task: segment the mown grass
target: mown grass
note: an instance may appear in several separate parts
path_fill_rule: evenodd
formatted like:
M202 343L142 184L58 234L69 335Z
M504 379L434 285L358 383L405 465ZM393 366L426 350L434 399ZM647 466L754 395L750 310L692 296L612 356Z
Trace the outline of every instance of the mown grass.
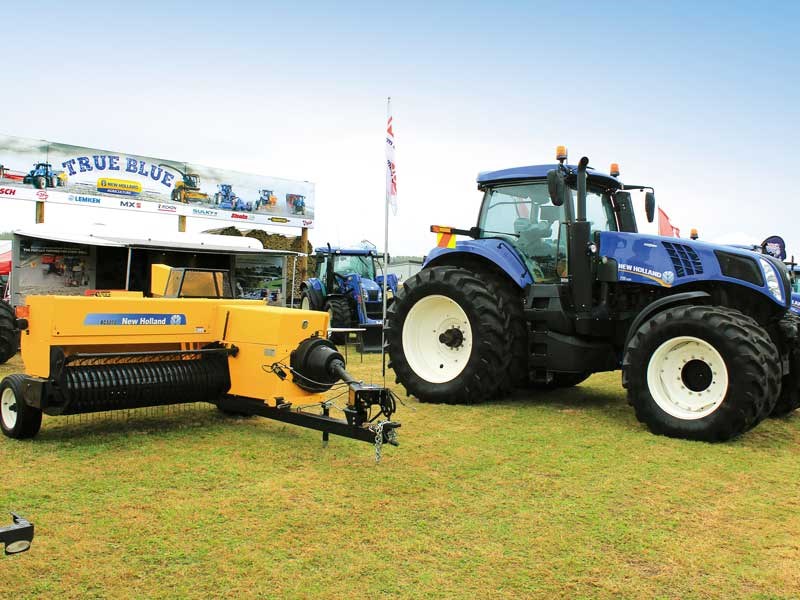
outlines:
M323 449L318 433L261 419L227 419L213 408L196 405L180 411L152 411L128 419L46 419L38 439L19 443L0 438L0 509L15 509L36 523L35 546L26 554L0 559L0 596L77 598L110 597L175 597L360 598L364 597L453 598L601 597L663 598L800 597L800 416L766 422L733 443L713 445L655 437L637 423L625 400L617 374L601 374L572 389L545 394L519 393L503 402L471 407L423 405L410 398L400 409L402 447L386 449L381 465L374 464L372 446L336 437ZM366 356L363 366L355 360L350 367L359 377L379 379L379 358ZM22 371L17 358L1 371Z

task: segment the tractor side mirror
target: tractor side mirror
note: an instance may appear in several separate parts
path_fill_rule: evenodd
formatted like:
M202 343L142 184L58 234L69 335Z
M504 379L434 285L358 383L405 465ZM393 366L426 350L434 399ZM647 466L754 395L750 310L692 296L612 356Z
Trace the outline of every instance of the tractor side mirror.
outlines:
M649 223L651 223L654 221L655 213L655 204L656 206L655 196L654 192L645 192L645 206L646 216Z
M554 206L563 206L566 193L566 186L564 174L559 169L554 169L547 172L548 191L551 201Z

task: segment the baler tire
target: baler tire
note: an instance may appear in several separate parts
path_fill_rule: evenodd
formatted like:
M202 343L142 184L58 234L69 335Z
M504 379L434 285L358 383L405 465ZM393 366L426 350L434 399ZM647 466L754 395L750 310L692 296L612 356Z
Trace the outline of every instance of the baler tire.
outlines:
M4 364L16 354L19 347L19 331L16 326L16 321L13 309L10 305L0 300L0 364Z
M239 411L231 410L226 398L222 397L216 403L217 408L220 412L226 416L230 417L241 418L247 418L255 416L250 413L246 413Z
M27 405L23 399L23 391L24 375L14 374L6 377L0 383L0 428L7 437L14 439L27 439L35 437L41 428L42 413L40 409ZM7 422L8 401L14 401L13 408L16 414L13 424Z
M386 333L390 360L389 366L394 369L397 381L421 402L455 404L471 404L492 400L503 393L502 379L506 377L510 358L510 342L506 327L508 319L501 298L495 295L492 289L474 273L458 267L441 266L424 269L414 276L403 282L388 312ZM419 347L423 338L412 339L413 331L404 332L409 323L409 315L421 321L417 326L420 333L427 327L424 317L411 314L424 301L429 308L438 309L437 303L456 313L457 317L447 313L431 334L430 352L422 352ZM468 354L459 368L455 359L448 365L454 374L449 380L436 381L431 379L431 373L436 373L436 363L442 370L447 354L442 345L454 350L461 348L465 341L469 341ZM404 347L404 338L410 343L416 341L416 347L413 351ZM466 316L467 321L457 328L455 322L462 318L459 311ZM456 345L451 345L441 339L447 333ZM415 361L419 371L429 368L428 373L418 373L412 365ZM427 359L430 364L423 365L419 362Z
M509 320L506 330L510 338L511 352L505 386L507 392L516 387L527 387L530 381L528 363L529 356L528 343L528 329L523 310L523 297L521 292L508 278L494 273L482 272L479 277L488 281L498 297L502 298Z
M348 301L342 297L331 297L326 300L323 308L330 316L330 322L329 326L332 328L347 328L351 327L351 313ZM347 334L339 332L331 333L330 337L331 341L338 345L346 342L347 338Z
M666 309L642 324L631 337L623 361L623 384L628 390L628 400L635 410L637 418L654 433L671 437L711 442L726 441L748 430L757 424L767 405L770 388L767 365L760 345L752 339L769 335L758 324L725 307L688 305ZM688 363L701 363L695 367L706 374L700 377L712 379L704 389L692 390L686 370ZM693 394L714 393L706 399L710 404L692 407ZM680 367L677 385L672 383L672 375L663 378L664 372ZM677 399L676 387L681 387L689 395ZM701 355L697 359L690 353L696 351ZM686 344L694 344L694 349L687 349ZM681 357L680 352L687 352L686 357Z

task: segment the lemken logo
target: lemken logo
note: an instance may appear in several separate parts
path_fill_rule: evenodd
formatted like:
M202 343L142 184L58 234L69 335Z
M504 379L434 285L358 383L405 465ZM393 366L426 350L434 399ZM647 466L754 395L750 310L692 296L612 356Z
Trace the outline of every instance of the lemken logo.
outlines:
M72 202L90 204L98 204L101 202L101 198L91 196L73 195L68 196L68 200Z
M88 313L84 320L84 325L113 326L163 326L186 325L186 318L185 314L168 314L146 313L135 314L125 313Z

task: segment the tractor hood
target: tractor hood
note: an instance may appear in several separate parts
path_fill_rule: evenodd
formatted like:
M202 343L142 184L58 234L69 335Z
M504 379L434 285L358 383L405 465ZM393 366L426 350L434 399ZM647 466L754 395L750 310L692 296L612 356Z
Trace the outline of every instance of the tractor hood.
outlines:
M670 288L693 283L723 282L742 286L762 294L781 307L786 308L790 307L791 289L788 274L783 263L773 257L734 247L678 238L616 232L600 232L599 253L600 260L612 260L616 262L619 281L630 282Z

